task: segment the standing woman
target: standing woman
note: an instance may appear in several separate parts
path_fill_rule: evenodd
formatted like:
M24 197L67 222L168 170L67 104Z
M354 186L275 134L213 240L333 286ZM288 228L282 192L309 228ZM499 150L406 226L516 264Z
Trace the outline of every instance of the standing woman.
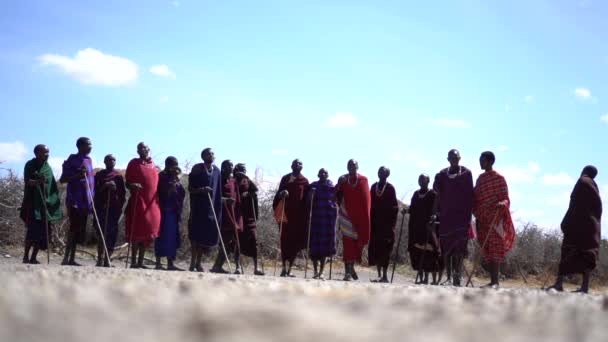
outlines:
M170 156L165 159L165 169L159 173L158 194L161 213L161 217L160 234L155 243L156 269L163 269L161 262L162 257L167 258L167 270L172 271L184 271L173 264L176 258L177 250L181 244L180 231L179 227L185 196L185 190L181 183L179 178L181 173L177 158Z
M428 284L428 275L432 272L432 285L438 285L437 272L441 272L442 266L439 243L437 236L436 223L431 220L434 213L434 206L437 194L434 190L429 189L430 177L424 173L419 176L418 183L421 188L413 194L409 210L410 214L408 225L408 247L412 268L417 271L417 283Z

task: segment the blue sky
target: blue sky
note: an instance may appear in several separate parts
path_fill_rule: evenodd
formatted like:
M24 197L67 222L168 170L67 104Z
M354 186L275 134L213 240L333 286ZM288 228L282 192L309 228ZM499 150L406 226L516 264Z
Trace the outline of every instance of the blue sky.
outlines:
M265 180L272 182L288 171L292 158L302 158L305 175L313 181L319 168L326 167L334 180L345 171L348 158L358 158L362 173L375 180L378 167L385 164L393 170L390 180L407 203L421 172L433 175L446 165L447 150L460 148L464 164L479 173L477 160L480 152L491 148L497 155L496 168L507 177L512 196L512 211L517 220L532 221L550 228L558 225L568 204L568 195L581 169L587 164L597 165L602 194L608 191L606 133L608 129L608 44L608 25L604 19L608 4L600 0L522 1L199 1L183 0L41 1L5 0L0 13L0 158L2 166L21 170L35 143L49 144L55 168L75 149L74 144L79 135L93 138L93 156L97 164L110 152L116 155L121 166L134 156L137 142L147 141L158 165L169 155L197 163L202 147L213 146L219 162L224 159L247 163L250 171L262 167Z

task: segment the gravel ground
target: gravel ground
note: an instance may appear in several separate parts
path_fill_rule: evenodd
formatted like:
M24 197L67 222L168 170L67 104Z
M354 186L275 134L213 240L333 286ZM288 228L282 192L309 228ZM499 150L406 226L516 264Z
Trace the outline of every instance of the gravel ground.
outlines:
M608 298L605 294L583 295L564 293L547 293L538 290L520 289L483 290L479 289L423 286L409 284L383 285L362 282L320 281L266 277L219 275L207 273L173 272L147 270L103 269L89 266L77 267L63 267L55 265L21 265L18 258L0 259L0 341L90 342L99 341L291 341L331 340L338 341L368 341L372 339L434 341L608 341Z

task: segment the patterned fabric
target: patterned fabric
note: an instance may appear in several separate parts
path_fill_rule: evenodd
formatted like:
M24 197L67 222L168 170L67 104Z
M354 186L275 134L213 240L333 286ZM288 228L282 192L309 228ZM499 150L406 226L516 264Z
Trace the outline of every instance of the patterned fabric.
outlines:
M345 209L344 204L342 204L339 208L338 216L337 221L338 219L338 228L343 235L344 236L356 240L358 239L357 231L353 226L352 222Z
M144 160L137 158L133 158L128 164L125 177L127 183L138 183L142 185L142 189L136 190L132 190L125 212L125 224L127 241L131 243L137 243L142 242L147 245L151 244L154 239L159 236L161 216L158 195L158 188L159 176L156 166L151 158Z
M91 214L93 205L88 193L90 186L92 198L94 195L94 186L95 182L94 178L92 160L88 155L72 154L64 162L62 168L63 169L61 178L63 179L72 177L81 172L83 168L86 170L86 178L77 178L68 182L66 193L66 208L74 208L87 209Z
M439 231L439 236L443 255L447 257L452 256L466 256L472 216L473 196L473 180L471 171L464 166L460 166L457 173L453 174L449 174L449 168L444 169L435 176L433 187L439 197L439 218L440 222Z
M337 217L334 189L333 183L329 180L325 184L318 181L312 183L310 188L316 191L309 191L308 208L310 209L312 200L312 210L310 226L310 255L313 257L326 257L335 255L336 251L336 215Z
M189 175L189 189L205 187L207 186L213 189L211 196L211 204L208 194L194 194L190 193L190 205L191 207L189 225L189 238L192 243L205 247L214 247L218 245L219 241L219 237L213 212L213 208L217 216L218 223L221 227L222 214L221 191L221 173L218 167L212 164L212 171L208 172L204 163L199 163L194 166Z
M479 243L484 247L482 254L487 261L492 262L503 262L506 254L512 249L515 238L515 230L509 210L510 203L507 184L503 176L494 171L490 171L480 175L477 181L474 191L474 198L473 213L475 216ZM497 207L498 203L503 203L506 207Z

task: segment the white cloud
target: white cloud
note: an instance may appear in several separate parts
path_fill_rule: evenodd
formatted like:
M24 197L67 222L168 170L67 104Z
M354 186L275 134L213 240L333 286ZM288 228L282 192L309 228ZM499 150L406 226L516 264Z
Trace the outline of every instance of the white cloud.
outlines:
M439 119L431 120L430 123L434 125L445 127L457 128L461 128L466 129L471 128L471 125L467 122L463 120L459 119L450 119L443 118Z
M498 147L498 151L503 152L508 151L509 147L508 149L508 146L504 145L502 145Z
M45 54L37 58L43 66L52 65L57 67L66 74L71 77L84 84L90 85L119 86L129 84L135 82L138 76L138 66L133 62L128 59L103 53L93 48L89 48L78 51L74 58L53 54Z
M24 160L28 152L26 146L20 141L13 142L0 142L0 162L19 162Z
M509 105L505 105L504 109L506 113L507 112L510 112L511 108Z
M64 161L65 160L59 157L54 157L50 156L47 162L52 169L54 175L57 180L58 180L61 175L62 171L62 166Z
M604 123L608 124L608 113L600 117L600 121L604 122Z
M527 167L514 166L514 165L497 168L500 173L505 177L508 184L528 183L532 183L536 181L536 176L540 170L540 166L534 162L529 162Z
M286 149L272 149L271 154L277 156L285 156L289 154L289 151Z
M175 0L170 3L175 7L179 7L180 6L180 2Z
M427 159L417 152L413 151L401 152L403 151L394 151L390 156L390 160L397 162L405 162L409 164L413 164L419 169L423 170L431 168L433 166L434 162L428 159Z
M548 204L561 209L567 209L569 204L570 198L570 192L563 192L553 197L549 198L547 202Z
M358 120L352 113L344 112L339 112L334 115L328 118L326 123L327 127L332 128L338 128L353 127L358 125Z
M565 173L561 172L562 173L552 174L547 174L543 175L542 179L542 183L545 185L571 185L575 184L573 178L569 175Z
M532 103L534 100L534 96L530 95L528 95L524 97L524 101L527 103Z
M604 192L603 190L604 194L608 193L608 185L605 185L603 188Z
M578 99L585 100L591 99L591 93L589 89L581 87L577 88L573 91L574 94Z
M165 95L166 96L162 96L159 98L159 102L162 103L167 103L169 101L169 97Z
M167 65L154 65L149 69L150 73L151 73L157 76L163 77L167 77L175 79L176 77L175 73L171 71Z

